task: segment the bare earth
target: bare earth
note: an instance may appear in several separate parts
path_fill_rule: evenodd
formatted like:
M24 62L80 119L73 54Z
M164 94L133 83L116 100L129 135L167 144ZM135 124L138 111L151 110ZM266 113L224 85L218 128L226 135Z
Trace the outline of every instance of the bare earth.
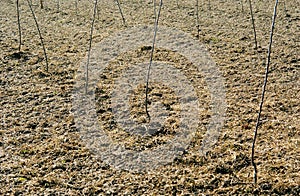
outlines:
M154 59L158 61L166 61L180 69L193 84L203 110L198 117L200 123L194 138L182 156L177 157L172 163L144 173L138 173L117 169L98 158L84 143L74 121L74 115L72 109L72 97L77 69L87 54L93 7L92 1L80 0L76 9L75 1L61 1L59 11L55 0L45 1L43 10L38 6L40 1L32 0L49 59L49 72L45 70L46 66L42 46L27 1L20 1L22 37L22 50L18 53L18 28L15 0L2 0L0 11L0 121L0 195L52 195L56 194L69 195L200 195L252 195L256 194L271 195L300 195L300 189L300 54L300 0L280 1L273 40L270 70L256 148L256 160L258 168L258 183L253 185L253 168L251 164L251 147L263 83L274 1L253 1L253 6L257 32L258 50L254 49L254 39L249 9L247 1L211 1L210 9L207 1L199 1L200 35L197 39L195 1L169 1L165 1L161 12L160 25L180 30L189 34L206 47L225 80L227 110L225 123L216 144L205 156L198 154L211 112L209 106L209 93L199 73L180 54L160 48L155 51ZM133 150L143 150L162 144L172 137L178 125L177 112L178 106L177 99L170 87L157 84L150 85L150 101L161 99L163 104L173 112L161 133L152 137L144 138L129 135L116 125L112 124L113 118L110 106L110 98L114 79L130 64L146 61L150 56L150 49L142 45L139 50L129 51L118 56L107 68L95 90L99 119L108 135L116 141ZM121 4L126 21L124 27L117 5L112 1L99 1L98 13L96 17L93 39L93 45L118 32L137 25L153 25L154 18L152 1L122 0ZM145 114L142 109L144 84L133 89L134 95L130 99L133 118L141 123L145 121Z

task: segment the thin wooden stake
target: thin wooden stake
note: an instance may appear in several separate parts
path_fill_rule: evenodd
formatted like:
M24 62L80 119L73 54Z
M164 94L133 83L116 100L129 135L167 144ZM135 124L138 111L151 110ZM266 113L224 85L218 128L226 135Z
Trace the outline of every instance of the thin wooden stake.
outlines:
M257 43L256 35L255 22L252 9L252 5L251 0L249 0L250 13L251 15L252 23L254 34L255 48L256 50L258 48Z
M40 39L43 49L46 63L46 70L48 73L48 60L46 51L45 46L43 41L43 37L42 37L41 33L36 17L34 12L32 8L32 6L29 0L27 0L28 4L34 19L38 32Z
M283 1L284 5L284 7L285 15L288 16L287 10L286 7L286 1Z
M44 0L40 0L40 8L43 9L44 8L43 1Z
M156 0L153 0L153 4L154 12L154 18L156 22Z
M121 6L119 2L119 0L116 0L117 5L123 21L124 26L125 25L125 21L126 22L122 11Z
M75 0L75 7L76 17L78 14L78 0Z
M199 39L200 34L199 36L200 31L200 27L199 16L199 2L200 1L196 0L196 18L197 32L197 36Z
M89 76L88 67L89 69L90 56L92 44L92 40L94 27L95 18L97 11L97 6L98 0L95 0L94 7L93 17L91 26L90 37L89 43L88 54L87 62L86 67L86 77L85 92L87 95L88 91L88 84Z
M19 48L18 46L19 53L21 51L22 39L21 29L20 20L20 15L19 4L19 0L16 1L17 11L17 19L18 25L19 39Z
M150 120L150 116L148 110L148 97L149 83L150 71L153 59L154 50L156 38L156 36L158 28L158 23L160 15L161 9L163 2L164 1L160 0L159 8L158 13L156 18L155 16L156 21L155 19L154 31L154 35L152 45L151 51L150 60L148 68L146 81L146 85L145 96L146 94L145 101L145 110L149 120Z
M276 0L274 8L274 10L271 28L270 34L270 38L268 50L267 62L265 70L265 75L264 82L262 90L262 95L259 110L255 128L253 141L252 146L252 148L251 161L254 168L254 182L256 185L257 181L257 167L255 161L254 154L255 156L255 144L257 137L258 127L260 123L260 119L263 105L264 101L264 99L267 83L268 76L270 63L271 50L273 38L273 33L275 25L276 14L277 10L278 0Z
M57 12L61 11L60 10L60 4L59 0L57 0Z
M244 12L244 9L243 0L241 0L242 12Z

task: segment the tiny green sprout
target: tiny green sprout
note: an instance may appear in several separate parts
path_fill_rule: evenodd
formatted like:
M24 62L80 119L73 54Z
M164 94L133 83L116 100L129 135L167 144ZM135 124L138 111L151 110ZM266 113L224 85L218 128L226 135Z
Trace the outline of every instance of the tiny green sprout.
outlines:
M23 177L19 177L18 180L18 181L22 183L28 180L26 179L28 178Z

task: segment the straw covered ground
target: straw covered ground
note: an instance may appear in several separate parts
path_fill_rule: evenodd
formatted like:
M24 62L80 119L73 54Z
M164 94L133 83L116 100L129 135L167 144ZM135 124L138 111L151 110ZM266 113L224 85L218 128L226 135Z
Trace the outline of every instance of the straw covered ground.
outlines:
M57 1L52 0L44 2L44 8L40 10L39 1L32 0L33 6L48 55L49 69L47 73L43 50L32 15L26 1L20 1L20 12L22 36L21 52L18 51L18 27L15 0L2 0L0 11L0 118L0 195L52 195L56 194L69 195L188 195L192 194L217 195L242 195L249 194L300 195L300 103L300 72L300 2L296 0L281 1L278 6L272 49L270 70L256 148L256 158L258 173L258 183L253 185L253 168L251 164L251 145L260 101L265 69L274 2L265 0L253 1L253 12L256 24L258 50L254 49L254 39L249 8L247 1L209 1L199 1L199 38L196 25L195 1L165 1L161 11L159 25L180 30L193 37L194 41L205 46L224 80L227 107L225 121L216 144L203 156L199 152L211 116L209 91L201 72L181 54L162 48L156 48L154 56L154 60L168 63L181 71L192 84L202 110L194 117L200 120L196 132L187 149L172 162L156 169L143 172L135 172L119 169L101 159L89 148L76 124L72 98L78 68L87 56L91 21L93 14L93 2L88 0L74 1L61 1L58 10ZM102 127L113 141L124 145L126 149L140 151L152 149L173 138L180 123L178 115L180 108L176 94L170 86L151 83L149 93L150 103L160 101L170 114L165 123L165 127L156 134L145 137L127 134L114 120L111 102L114 81L127 69L132 65L147 61L150 57L150 45L141 45L138 49L130 50L118 55L103 72L95 89L95 100L98 119ZM152 1L122 0L121 4L126 22L124 26L117 5L112 1L100 1L94 27L93 46L111 36L134 26L143 25L153 26L154 17ZM142 109L145 84L141 83L133 89L130 99L131 116L139 123L145 123L147 119Z

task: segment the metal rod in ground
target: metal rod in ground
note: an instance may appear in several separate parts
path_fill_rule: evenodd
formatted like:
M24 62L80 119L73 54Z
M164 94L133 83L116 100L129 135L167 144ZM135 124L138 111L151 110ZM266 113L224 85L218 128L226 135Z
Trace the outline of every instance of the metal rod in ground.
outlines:
M45 46L43 41L43 37L42 37L41 33L36 17L31 4L29 0L27 0L28 4L30 9L36 25L40 39L42 45L45 58L46 64L46 70L48 73L48 60L46 51Z
M267 62L265 70L265 75L264 82L262 90L261 102L260 103L258 115L255 128L253 141L252 146L252 148L251 161L254 168L254 182L256 185L257 181L257 167L255 161L254 154L255 156L255 144L257 137L258 127L260 123L260 119L263 105L264 99L267 83L268 76L271 56L271 50L273 39L273 33L275 25L276 14L277 10L278 0L276 0L274 8L274 10L271 28L270 35L270 39L269 43L268 50Z
M156 18L155 16L156 21L155 19L154 31L154 35L153 39L151 52L150 56L150 60L148 68L146 81L146 85L145 96L146 94L145 103L145 110L149 120L150 120L150 116L148 110L148 95L149 85L149 81L150 71L153 59L154 50L156 38L157 31L158 27L158 23L160 15L161 9L163 2L164 1L160 0L159 8L158 13Z
M253 14L252 5L251 0L249 0L249 4L251 17L252 23L254 34L255 48L256 50L258 48L257 45L256 31L255 26L255 22Z
M88 51L88 55L86 67L85 73L86 71L85 91L86 95L88 92L88 86L89 76L89 72L88 67L89 69L90 56L92 44L93 31L94 27L95 18L97 11L97 6L98 0L95 0L94 4L94 8L92 21L90 33L89 46Z
M126 23L125 18L123 14L119 0L116 0L117 5L123 21L124 26L125 25L125 21Z
M20 15L19 4L19 0L16 1L17 11L17 19L18 25L19 39L19 48L18 46L19 53L21 51L22 39L21 29L20 20Z

